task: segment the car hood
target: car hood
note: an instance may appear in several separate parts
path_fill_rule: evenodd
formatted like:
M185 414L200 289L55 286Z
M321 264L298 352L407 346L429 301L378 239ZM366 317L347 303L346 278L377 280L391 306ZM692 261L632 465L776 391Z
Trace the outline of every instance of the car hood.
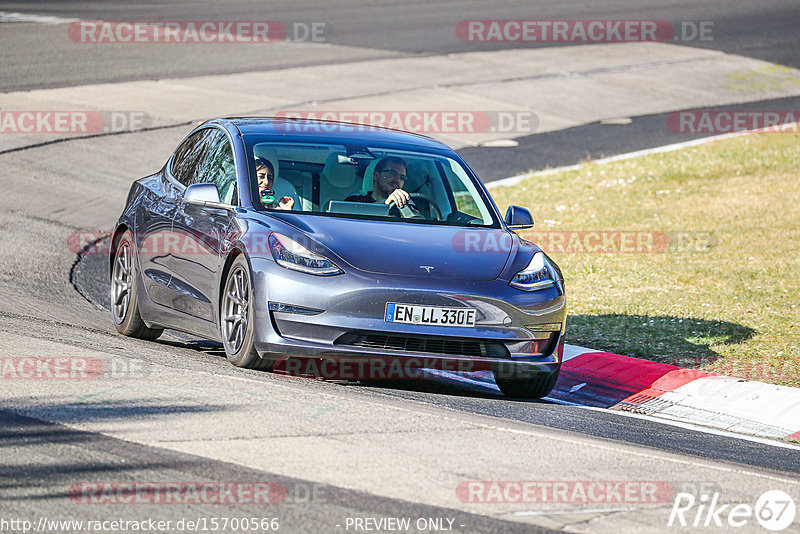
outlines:
M320 216L302 216L274 213L273 215L296 228L356 269L373 273L391 275L400 275L467 280L494 280L500 275L510 255L517 247L518 240L513 233L500 229L456 227L382 221L359 220Z

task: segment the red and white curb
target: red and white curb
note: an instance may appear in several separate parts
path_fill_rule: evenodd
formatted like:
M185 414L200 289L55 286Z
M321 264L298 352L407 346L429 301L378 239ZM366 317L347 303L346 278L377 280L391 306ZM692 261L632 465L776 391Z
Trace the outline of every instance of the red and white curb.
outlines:
M553 391L546 399L558 403L607 409L644 415L667 422L687 423L738 434L800 441L800 389L763 383L696 370L574 346L566 345L559 379ZM425 370L431 375L499 393L490 372L456 373L445 371Z

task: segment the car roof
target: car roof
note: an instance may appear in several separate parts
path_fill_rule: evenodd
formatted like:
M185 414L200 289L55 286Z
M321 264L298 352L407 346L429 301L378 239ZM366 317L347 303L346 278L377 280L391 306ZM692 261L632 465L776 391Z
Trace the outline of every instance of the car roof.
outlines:
M452 152L452 148L443 143L428 136L380 127L341 122L310 119L278 118L274 117L228 117L208 122L226 122L235 126L243 136L256 135L260 137L274 137L276 141L293 142L322 142L329 143L333 141L345 144L364 144L373 143L383 145L403 145L434 150Z

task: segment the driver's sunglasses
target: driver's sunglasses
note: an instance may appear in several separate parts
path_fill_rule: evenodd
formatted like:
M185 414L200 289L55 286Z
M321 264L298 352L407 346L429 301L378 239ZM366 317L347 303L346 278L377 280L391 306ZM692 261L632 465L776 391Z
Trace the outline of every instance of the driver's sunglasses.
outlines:
M398 178L404 180L408 179L406 174L401 174L394 170L390 169L386 170L378 171L380 172L389 175L390 177L396 179Z

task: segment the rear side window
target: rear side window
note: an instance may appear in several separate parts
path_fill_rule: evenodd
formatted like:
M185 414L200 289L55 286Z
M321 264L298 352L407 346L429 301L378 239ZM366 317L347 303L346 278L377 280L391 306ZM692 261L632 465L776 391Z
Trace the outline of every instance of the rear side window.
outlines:
M195 183L201 183L198 180L198 165L202 160L208 146L208 141L213 137L213 129L207 128L194 133L177 149L170 169L172 174L177 181L186 187Z

